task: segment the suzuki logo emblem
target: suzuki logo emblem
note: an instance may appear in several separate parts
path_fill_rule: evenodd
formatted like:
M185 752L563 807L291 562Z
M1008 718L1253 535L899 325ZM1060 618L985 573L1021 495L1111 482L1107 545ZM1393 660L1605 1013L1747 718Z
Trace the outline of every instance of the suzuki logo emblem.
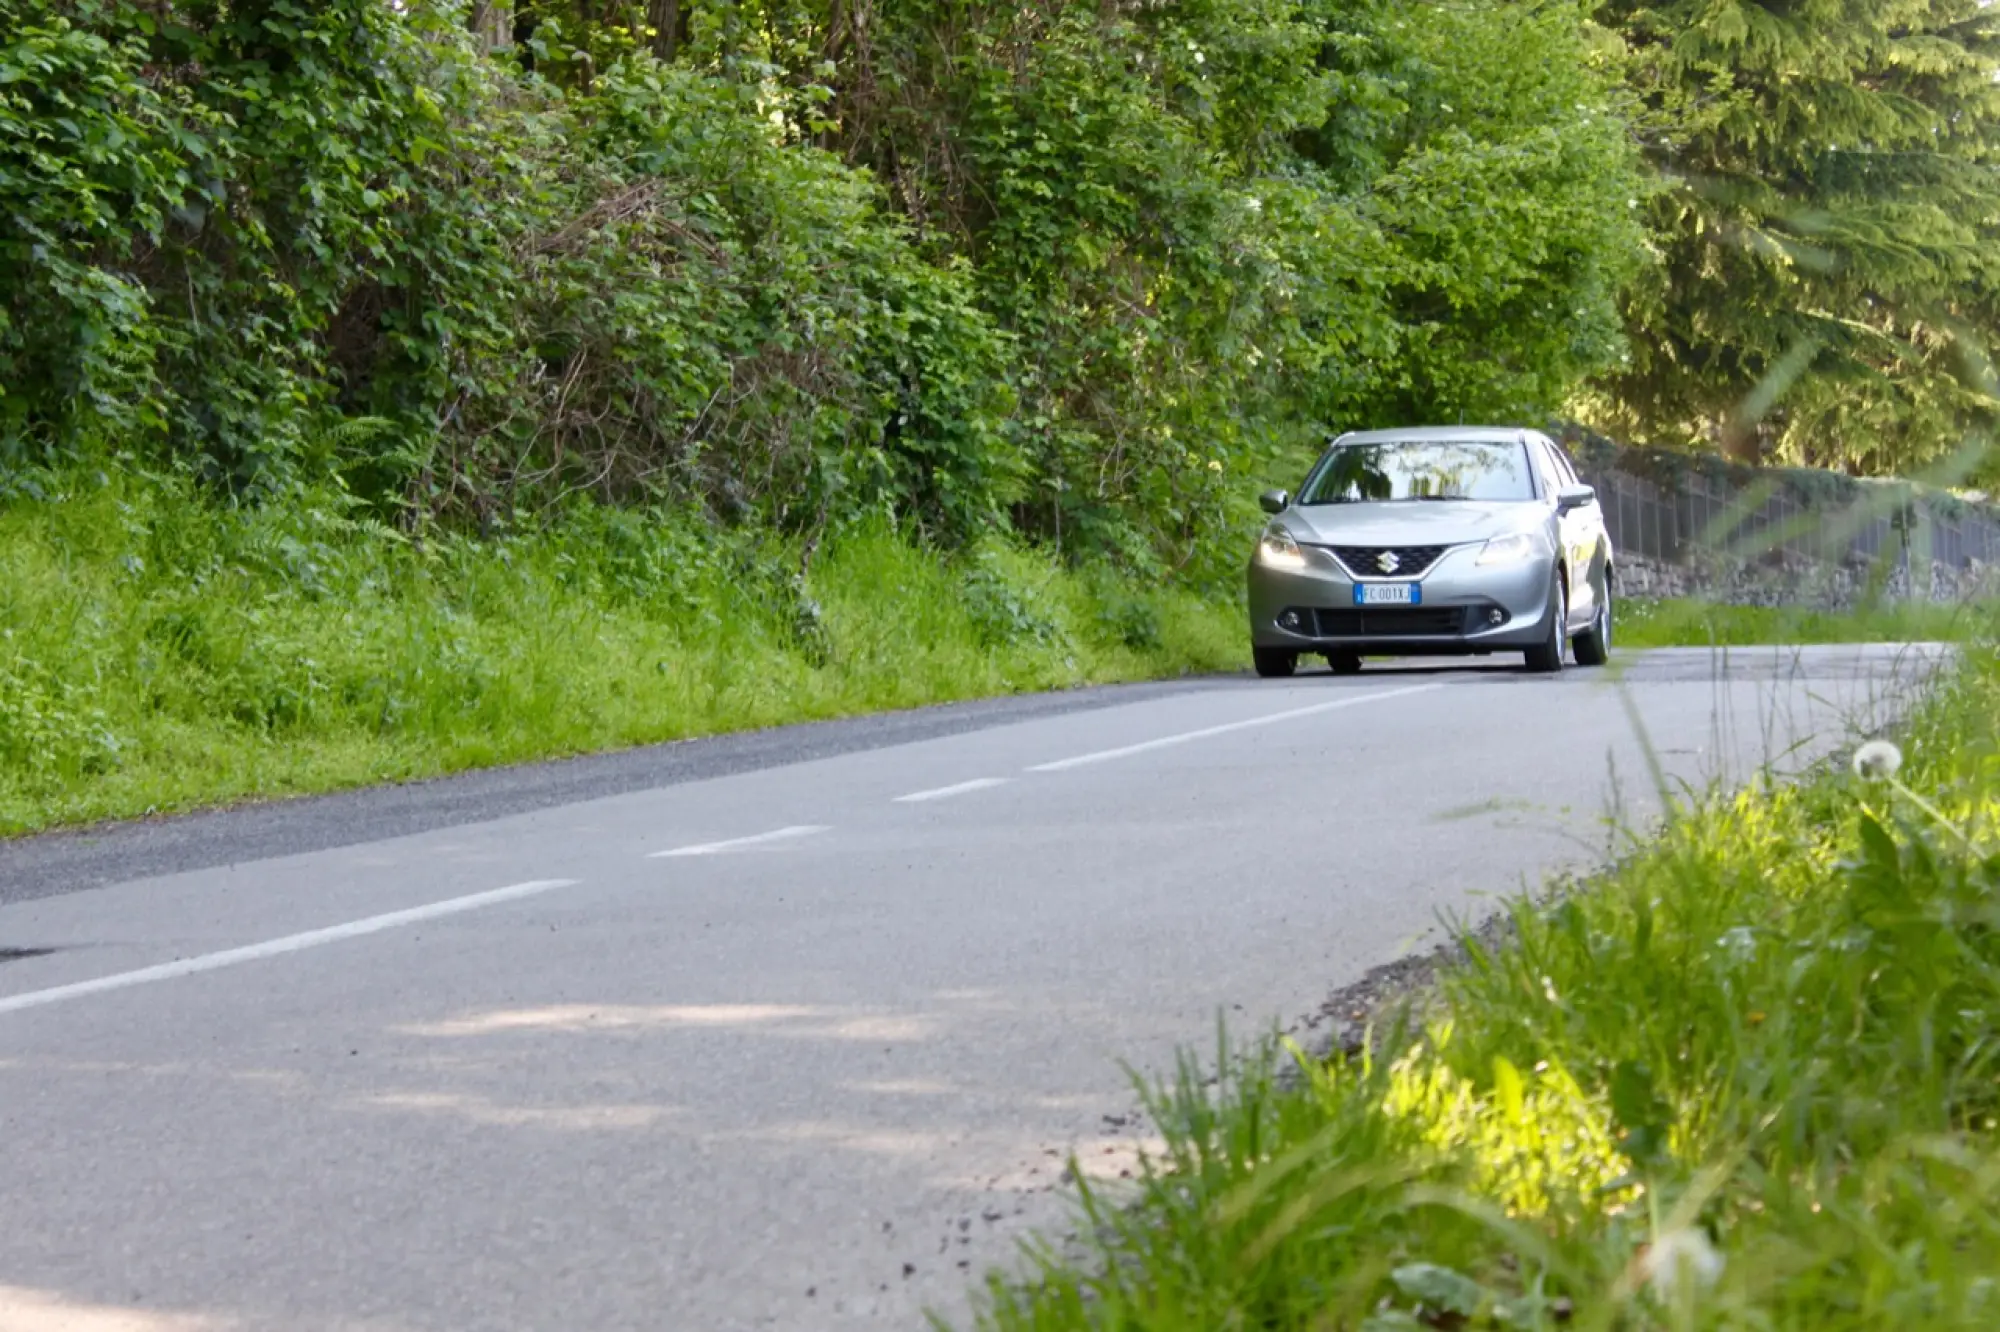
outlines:
M1401 560L1394 551L1384 551L1378 558L1377 563L1383 573L1392 574L1400 568Z

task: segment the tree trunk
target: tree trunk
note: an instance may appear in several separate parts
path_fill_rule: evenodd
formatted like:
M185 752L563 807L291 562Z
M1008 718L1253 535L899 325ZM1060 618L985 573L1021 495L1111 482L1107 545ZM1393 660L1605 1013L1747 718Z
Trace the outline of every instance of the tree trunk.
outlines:
M651 50L662 61L672 61L676 56L684 39L683 26L686 20L683 10L682 0L648 0L647 11L648 24L651 29L650 42Z
M471 28L479 40L482 50L491 52L511 47L513 34L513 0L477 0L472 9Z

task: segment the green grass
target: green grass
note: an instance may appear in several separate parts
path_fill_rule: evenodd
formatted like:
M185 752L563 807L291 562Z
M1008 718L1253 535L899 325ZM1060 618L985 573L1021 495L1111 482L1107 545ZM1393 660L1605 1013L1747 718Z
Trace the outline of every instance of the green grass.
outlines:
M218 508L175 479L116 473L52 478L0 499L0 835L244 800L290 796L727 731L974 697L1246 666L1241 611L1233 601L1059 562L999 538L947 560L884 529L846 531L816 550L803 580L798 542L717 530L690 520L580 506L526 535L484 541L438 536L417 543L359 516L338 492L303 492L264 507ZM1766 612L1626 604L1620 630L1624 645L1953 635L1945 619L1788 617Z
M581 507L532 536L485 542L441 538L417 545L353 515L338 494L303 494L263 508L217 509L170 479L59 479L0 504L0 834L254 798L278 797L725 731L981 696L1243 666L1243 625L1235 606L1100 571L1076 571L1000 540L948 561L881 529L829 538L801 581L799 546L646 515Z
M1975 635L1988 619L1984 611L1971 605L1888 603L1841 612L1792 607L1763 607L1721 604L1689 599L1624 599L1619 601L1616 634L1619 647L1634 649L1686 646L1752 646L1776 644L1923 641L1958 641Z
M1598 882L1548 903L1516 907L1517 939L1449 972L1422 1020L1380 1028L1374 1054L1324 1064L1302 1059L1296 1086L1276 1078L1288 1056L1271 1048L1228 1058L1216 1088L1193 1066L1151 1095L1168 1146L1130 1197L1091 1195L1093 1248L1080 1263L1047 1256L1029 1284L992 1283L982 1322L993 1330L1062 1329L1722 1328L1765 1329L1996 1328L2000 1310L2000 653L1978 644L1910 721L1898 780L1864 780L1841 768L1797 787L1766 786L1682 802L1662 833ZM1691 1255L1656 1280L1647 1266L1663 1252ZM1695 1260L1713 1254L1721 1266L1702 1281Z

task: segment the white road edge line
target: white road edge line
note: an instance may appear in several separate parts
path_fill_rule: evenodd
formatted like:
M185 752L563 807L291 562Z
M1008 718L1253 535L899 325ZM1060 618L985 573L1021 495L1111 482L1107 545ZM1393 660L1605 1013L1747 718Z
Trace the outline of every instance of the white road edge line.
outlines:
M216 970L529 897L577 884L575 879L533 881L352 921L347 923L89 980L0 998L0 1014L62 1002L72 999Z
M1346 697L1319 704L1162 737L1126 746L1082 755L1033 766L1026 771L1041 773L1057 772L1116 759L1218 735L1275 724L1372 702L1377 702L1429 692L1442 688L1439 683L1427 684Z
M893 798L893 803L919 803L949 798L958 795L991 788L1006 784L1009 779L987 777L970 780L949 786L907 794Z
M802 825L783 828L760 834L710 843L692 845L649 854L649 858L675 858L713 855L741 848L816 834L829 831L829 827L817 825Z

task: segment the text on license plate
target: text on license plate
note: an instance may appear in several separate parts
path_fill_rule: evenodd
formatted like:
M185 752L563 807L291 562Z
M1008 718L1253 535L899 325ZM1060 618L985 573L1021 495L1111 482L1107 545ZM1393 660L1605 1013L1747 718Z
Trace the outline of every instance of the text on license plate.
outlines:
M1410 583L1396 584L1357 584L1354 588L1354 601L1356 605L1421 605L1421 585Z

